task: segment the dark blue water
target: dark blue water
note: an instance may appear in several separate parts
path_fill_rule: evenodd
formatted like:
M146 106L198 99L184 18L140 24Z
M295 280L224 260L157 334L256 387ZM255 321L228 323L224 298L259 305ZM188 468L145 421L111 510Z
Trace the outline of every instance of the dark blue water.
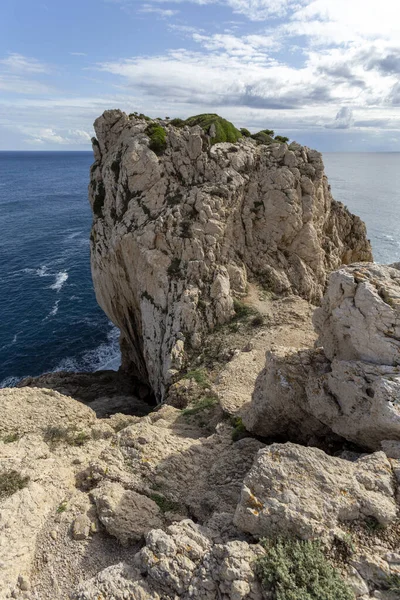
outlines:
M0 305L1 315L0 338L0 386L10 385L22 377L56 370L91 371L101 368L116 368L119 362L118 331L112 326L96 303L90 275L89 242L91 215L87 198L88 172L93 159L91 152L0 152ZM376 262L388 263L400 260L400 154L324 154L324 161L334 197L343 202L366 222Z
M1 321L0 346L0 386L10 385L22 376L37 375L49 371L65 369L82 371L115 366L118 362L118 333L96 303L90 273L89 242L91 214L87 198L87 190L90 165L93 161L92 152L0 152L0 299Z

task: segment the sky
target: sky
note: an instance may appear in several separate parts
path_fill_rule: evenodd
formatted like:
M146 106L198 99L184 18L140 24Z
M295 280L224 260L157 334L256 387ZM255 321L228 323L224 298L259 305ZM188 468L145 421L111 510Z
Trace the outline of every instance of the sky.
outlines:
M152 117L186 117L205 112L214 112L254 132L265 128L322 151L400 151L400 0L209 0L41 0L0 0L0 150L89 150L94 121L105 109L120 108L127 112L142 112Z

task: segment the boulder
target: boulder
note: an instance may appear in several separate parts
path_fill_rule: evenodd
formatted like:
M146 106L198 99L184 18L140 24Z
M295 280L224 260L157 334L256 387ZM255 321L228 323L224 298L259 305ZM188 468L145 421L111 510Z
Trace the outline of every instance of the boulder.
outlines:
M331 371L321 376L310 376L306 386L307 406L310 414L323 423L338 435L363 447L370 450L379 450L383 440L400 440L400 368L386 365L379 365L358 361L342 361L334 359L331 365Z
M315 311L313 320L316 331L319 335L318 342L324 349L325 354L331 361L335 359L345 361L362 361L379 365L400 366L400 272L398 268L371 263L369 264L356 264L339 270L331 274L321 307Z
M96 505L98 517L101 522L105 527L109 534L115 536L123 545L127 545L132 542L140 540L145 534L153 528L162 527L161 513L159 508L153 500L132 490L125 490L119 483L113 482L106 482L101 485L92 491L92 497Z
M239 139L237 143L216 143L210 147L200 126L177 128L167 122L157 121L149 124L165 131L165 145L154 152L148 121L112 109L96 119L94 147L96 162L92 165L89 192L94 221L91 236L91 263L94 286L99 304L121 331L122 368L151 387L159 400L164 398L166 389L177 370L182 368L189 348L200 348L205 334L234 315L233 299L245 293L248 273L276 293L296 293L313 302L320 302L328 272L346 262L371 259L371 251L363 223L332 199L320 153L299 146L289 151L285 144L259 145L250 138Z
M257 379L251 401L248 405L243 407L241 412L243 423L248 431L267 438L281 436L300 443L306 442L315 437L329 435L330 429L310 413L307 400L306 387L311 368L314 372L322 373L329 367L329 363L321 350L299 350L283 347L275 347L274 351L268 351L266 355L266 364Z
M290 443L273 445L259 451L252 468L244 480L240 501L237 507L234 520L237 527L258 537L289 534L305 539L316 539L337 533L341 527L360 519L372 518L385 527L397 518L394 481L391 464L383 452L362 456L353 462L328 455L316 448L308 448Z

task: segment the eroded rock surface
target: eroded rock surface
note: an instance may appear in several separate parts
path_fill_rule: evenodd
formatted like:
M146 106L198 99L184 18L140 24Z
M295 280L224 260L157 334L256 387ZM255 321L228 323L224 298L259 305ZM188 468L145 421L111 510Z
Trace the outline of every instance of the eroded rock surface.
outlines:
M276 348L267 354L265 367L258 378L251 402L243 410L242 418L248 430L266 436L288 432L288 438L308 444L325 429L366 449L378 451L383 440L400 440L400 271L396 268L366 263L351 265L331 274L321 307L316 309L313 320L319 337L317 342L322 348L300 351L287 348Z
M243 530L258 536L291 534L306 539L323 537L331 534L344 523L371 517L385 527L397 518L397 509L393 474L390 462L383 452L363 456L352 462L327 455L317 448L308 448L290 443L274 444L260 451L251 470L245 479L240 502L235 513L235 524Z
M163 122L158 124L166 129L166 148L160 157L149 148L148 122L115 110L105 112L95 123L97 139L94 143L95 162L91 170L90 197L94 218L91 239L91 257L94 286L99 304L122 332L123 367L151 386L158 398L162 398L172 375L183 366L187 347L199 348L204 333L229 320L233 313L233 297L245 294L248 277L254 277L278 293L296 293L316 303L320 300L328 271L348 262L372 259L363 223L331 198L320 153L294 144L289 149L285 144L257 145L254 140L243 138L237 144L220 143L210 148L200 127L178 129Z

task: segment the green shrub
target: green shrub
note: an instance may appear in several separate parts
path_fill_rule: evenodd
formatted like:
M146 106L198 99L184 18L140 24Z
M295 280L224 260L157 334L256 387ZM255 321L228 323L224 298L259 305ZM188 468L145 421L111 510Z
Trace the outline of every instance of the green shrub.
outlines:
M277 141L281 143L287 143L289 140L289 138L285 136L282 136L279 135L275 136L275 141Z
M241 418L239 417L233 417L231 421L234 428L234 429L232 433L232 441L236 442L243 438L248 436L249 435L245 427Z
M238 141L242 136L241 132L231 123L216 114L202 114L188 118L183 124L193 127L191 126L199 125L207 133L209 133L211 126L214 125L216 131L215 136L211 138L211 145L221 142L227 142L234 143Z
M242 301L238 299L234 298L233 303L234 305L235 317L239 319L245 318L255 313L255 309L251 307L246 304Z
M146 128L145 133L149 136L150 140L149 148L158 155L161 155L165 150L167 145L166 132L164 128L160 124L152 123Z
M400 595L400 575L396 574L393 574L388 577L387 581L389 588L390 591L399 593Z
M82 431L78 431L76 427L70 426L72 427L47 427L44 431L44 440L48 443L53 445L62 442L64 442L72 446L80 446L84 445L88 440L89 442L90 437L86 432Z
M354 593L342 578L338 570L333 567L322 552L321 545L317 542L288 539L280 539L273 541L263 539L262 544L267 551L266 555L259 558L256 564L256 570L265 591L269 593L270 600L354 600Z
M275 133L274 130L264 129L266 130L261 130L261 133L264 133L269 136L274 137Z
M242 135L242 136L247 137L251 137L251 133L248 129L244 128L241 128L240 131Z
M200 387L205 388L210 386L210 383L207 371L204 369L196 369L194 370L188 371L183 377L183 379L193 379Z
M182 416L191 416L196 415L201 412L209 409L214 407L218 402L218 398L214 395L209 395L197 401L194 406L187 408L182 410Z
M18 441L21 437L21 435L17 432L12 432L14 433L10 433L3 437L2 440L5 444L12 443Z
M14 470L9 471L0 474L0 500L2 500L10 496L11 496L19 490L27 486L29 481L29 477L22 477L18 472Z
M183 119L179 118L175 118L171 120L168 122L172 125L176 127L182 127L185 125L185 121Z
M274 138L262 131L259 132L251 136L258 144L262 144L267 145L274 143Z

